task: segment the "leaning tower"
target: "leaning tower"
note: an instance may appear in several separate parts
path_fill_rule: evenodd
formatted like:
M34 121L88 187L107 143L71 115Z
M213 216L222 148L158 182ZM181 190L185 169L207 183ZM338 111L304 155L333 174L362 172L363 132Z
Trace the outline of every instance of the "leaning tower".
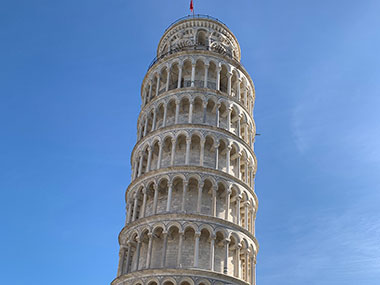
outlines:
M165 31L158 45L157 56L149 67L141 87L142 106L137 125L137 142L131 154L132 180L126 191L126 223L119 236L120 247L118 273L111 285L190 285L255 284L255 269L258 244L255 238L255 220L258 202L254 190L254 180L256 169L256 160L253 150L255 135L253 112L255 94L253 82L240 61L240 48L236 38L225 24L210 16L196 15L177 20Z

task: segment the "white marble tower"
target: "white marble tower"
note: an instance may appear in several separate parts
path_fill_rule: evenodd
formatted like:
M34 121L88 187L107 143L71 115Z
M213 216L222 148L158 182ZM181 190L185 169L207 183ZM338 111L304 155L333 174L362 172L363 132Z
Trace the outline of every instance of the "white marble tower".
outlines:
M118 275L111 285L189 285L256 284L255 273L258 244L255 238L255 220L258 203L254 190L254 180L256 169L256 160L253 148L255 133L253 110L255 96L254 85L248 73L240 63L240 48L236 38L225 24L209 16L197 15L179 19L166 30L158 45L157 56L149 68L143 81L141 91L142 105L137 125L137 142L131 154L132 180L126 191L127 214L126 223L119 236L120 249Z

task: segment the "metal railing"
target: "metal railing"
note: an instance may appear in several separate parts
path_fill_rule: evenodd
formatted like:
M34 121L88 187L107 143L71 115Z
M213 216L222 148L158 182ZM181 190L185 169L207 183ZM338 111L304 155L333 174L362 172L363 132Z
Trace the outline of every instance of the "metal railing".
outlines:
M227 27L227 25L218 19L214 17L208 15L202 14L197 14L193 15L188 15L178 19L169 25L165 30L165 32L171 27L177 23L184 20L191 19L210 19L220 23Z

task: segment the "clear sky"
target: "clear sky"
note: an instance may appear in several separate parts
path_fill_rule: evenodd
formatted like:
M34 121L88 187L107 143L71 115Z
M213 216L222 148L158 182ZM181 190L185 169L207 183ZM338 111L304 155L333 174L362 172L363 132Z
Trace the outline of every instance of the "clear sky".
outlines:
M132 1L120 0L69 0L59 1L37 0L1 0L0 22L0 283L19 285L109 284L116 275L118 259L118 234L124 223L125 215L124 192L130 181L130 154L136 140L136 126L140 105L140 87L148 66L154 57L158 42L166 27L173 21L189 13L189 0ZM260 247L257 270L257 285L313 285L380 284L380 2L376 0L319 0L279 0L205 1L195 0L195 12L212 15L226 23L238 38L242 49L242 62L251 75L256 87L255 119L260 137L256 138L255 150L258 160L256 191L260 201L256 227Z

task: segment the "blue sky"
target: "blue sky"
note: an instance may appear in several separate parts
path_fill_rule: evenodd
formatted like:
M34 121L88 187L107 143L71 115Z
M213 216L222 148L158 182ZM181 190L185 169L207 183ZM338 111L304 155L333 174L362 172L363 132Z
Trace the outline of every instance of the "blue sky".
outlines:
M140 86L148 66L155 54L157 44L166 27L174 20L188 14L189 0L142 1L102 0L31 1L14 0L1 2L0 17L0 206L0 284L108 284L115 277L118 259L117 236L124 223L124 192L130 180L130 153L136 141L136 125L140 104ZM259 169L256 180L256 190L260 203L256 226L260 249L258 257L257 278L259 285L301 285L380 284L380 59L380 2L376 0L356 1L305 1L297 0L233 1L195 1L196 13L210 14L226 23L236 35L242 47L242 62L252 77L256 87L255 118L259 134L255 146Z

